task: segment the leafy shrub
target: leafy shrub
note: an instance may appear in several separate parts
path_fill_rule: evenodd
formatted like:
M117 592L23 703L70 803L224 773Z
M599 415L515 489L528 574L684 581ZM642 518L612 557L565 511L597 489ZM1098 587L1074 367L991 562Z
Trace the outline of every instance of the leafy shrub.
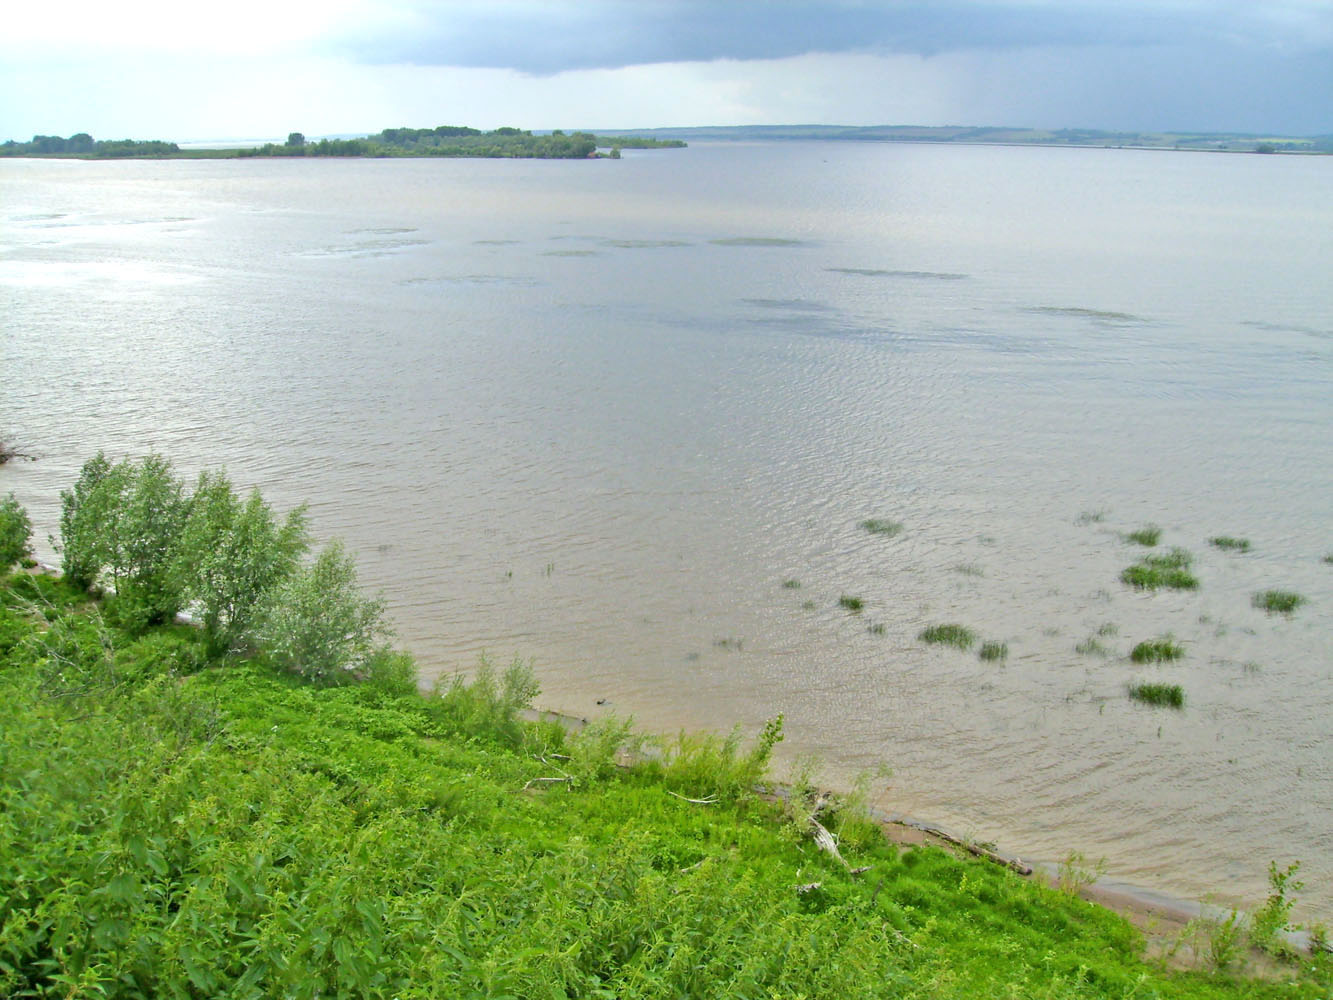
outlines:
M484 655L480 659L473 680L469 683L460 675L455 675L447 687L436 684L435 696L431 700L433 714L455 730L471 734L488 734L513 744L519 743L522 735L521 713L530 707L540 690L532 665L516 656L498 678L492 662Z
M65 576L77 586L88 588L107 580L121 599L121 622L142 627L170 620L186 602L183 589L171 572L177 539L188 512L182 484L172 473L170 461L153 452L134 464L127 459L112 466L101 452L85 464L73 489L61 493L62 562Z
M253 624L248 633L280 666L322 684L341 684L355 680L383 639L390 635L382 600L365 598L357 588L355 563L338 539L327 544L312 565L292 574L265 593L256 610Z
M30 555L31 521L26 511L11 492L0 501L0 574L7 572L11 566Z
M1304 888L1304 883L1295 878L1301 862L1295 862L1280 870L1276 861L1270 861L1268 879L1272 891L1262 907L1253 913L1250 922L1250 938L1253 944L1265 951L1277 954L1287 950L1281 935L1290 928L1290 917L1295 901L1292 897Z
M197 604L212 654L223 653L239 642L251 624L256 609L267 591L292 575L310 545L304 505L289 513L281 527L256 488L242 504L225 474L204 472L199 477L173 556L173 575L186 595Z

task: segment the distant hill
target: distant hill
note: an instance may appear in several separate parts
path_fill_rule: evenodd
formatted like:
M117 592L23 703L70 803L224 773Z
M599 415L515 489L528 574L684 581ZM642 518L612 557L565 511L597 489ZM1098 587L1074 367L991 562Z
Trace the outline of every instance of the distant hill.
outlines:
M1187 149L1234 151L1333 153L1333 135L1299 137L1270 135L1193 132L1115 132L1091 129L1064 129L1052 130L1017 127L929 126L847 126L808 124L790 125L736 126L604 130L623 136L708 141L802 140L1014 144Z

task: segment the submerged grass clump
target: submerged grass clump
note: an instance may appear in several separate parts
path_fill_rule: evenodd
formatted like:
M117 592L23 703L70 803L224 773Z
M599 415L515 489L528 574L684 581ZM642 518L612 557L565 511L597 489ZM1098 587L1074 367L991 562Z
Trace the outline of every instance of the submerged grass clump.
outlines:
M984 661L993 661L1006 659L1008 655L1008 647L1006 642L989 640L983 643L979 651L979 658Z
M1130 533L1125 536L1127 540L1143 546L1150 547L1156 546L1160 540L1162 532L1161 528L1155 525L1150 524Z
M1182 709L1184 705L1184 693L1182 687L1176 684L1142 683L1130 685L1129 696L1133 699L1154 706Z
M1134 663L1168 662L1180 659L1184 654L1183 646L1173 641L1169 635L1155 639L1144 640L1133 647L1130 657Z
M1215 536L1208 539L1208 543L1221 550L1240 552L1248 552L1251 547L1250 539L1228 536Z
M1252 597L1252 605L1270 614L1279 613L1290 615L1299 607L1308 601L1304 596L1296 592L1275 589L1271 589L1256 593Z
M1112 650L1100 641L1095 636L1091 636L1075 645L1075 651L1084 655L1095 655L1105 658L1112 655Z
M862 611L864 607L864 602L862 598L845 594L839 597L839 606L844 609L856 613Z
M927 627L920 632L918 638L927 643L951 645L963 650L969 649L976 643L976 635L971 629L959 624L939 624Z
M870 533L887 537L894 537L902 531L903 523L887 519L868 519L860 522L859 526Z
M787 579L783 581L782 586L785 589L795 590L796 589L800 589L801 585L800 581L796 579Z
M1177 547L1164 554L1149 555L1121 573L1121 581L1138 589L1157 589L1162 588L1184 590L1198 589L1199 581L1189 570L1194 557L1187 550Z

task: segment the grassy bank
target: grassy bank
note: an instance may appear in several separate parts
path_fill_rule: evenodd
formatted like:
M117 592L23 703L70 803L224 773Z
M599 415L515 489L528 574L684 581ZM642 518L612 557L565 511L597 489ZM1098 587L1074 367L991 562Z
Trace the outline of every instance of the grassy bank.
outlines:
M699 737L663 742L659 758L622 767L616 752L633 741L627 725L602 722L575 734L518 717L536 688L521 662L419 697L388 681L320 687L256 655L211 658L199 630L166 625L122 633L84 593L50 578L18 575L0 590L0 996L216 997L1315 997L1328 995L1328 968L1288 966L1281 982L1240 980L1225 968L1179 972L1142 960L1139 933L1110 912L982 862L932 847L897 848L846 802L819 810L817 822L837 837L843 863L814 842L816 803L800 790L780 803L756 795L780 722L753 741Z

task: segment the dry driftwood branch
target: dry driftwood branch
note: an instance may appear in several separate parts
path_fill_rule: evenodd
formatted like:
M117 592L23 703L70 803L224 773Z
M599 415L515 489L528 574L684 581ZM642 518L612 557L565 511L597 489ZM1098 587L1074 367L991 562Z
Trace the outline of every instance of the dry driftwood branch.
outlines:
M1032 874L1033 868L1017 858L1009 858L976 844L954 836L936 827L921 825L919 829L965 850L973 855L1010 869L1021 875L1028 876Z
M820 889L823 886L821 882L816 881L809 883L796 885L792 887L799 893L804 894Z
M847 869L851 868L841 855L834 837L829 831L812 816L810 819L810 823L814 830L814 840L817 846L828 853Z
M681 800L693 804L708 805L715 804L719 800L714 796L709 796L705 798L690 798L668 790L668 794Z

